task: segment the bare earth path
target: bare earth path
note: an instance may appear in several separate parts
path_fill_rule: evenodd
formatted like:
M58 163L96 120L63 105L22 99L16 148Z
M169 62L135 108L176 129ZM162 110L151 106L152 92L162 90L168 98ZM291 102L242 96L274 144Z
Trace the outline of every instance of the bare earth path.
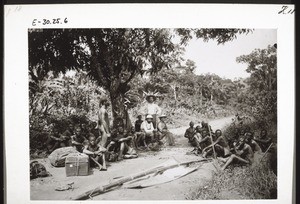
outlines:
M111 163L108 167L108 171L100 171L92 169L89 176L75 177L65 177L65 168L55 168L51 166L47 159L43 159L37 160L43 163L52 175L51 177L33 179L30 183L31 187L31 200L68 200L70 198L99 186L107 184L116 178L139 172L160 164L171 158L175 158L180 162L199 159L199 157L195 155L188 155L185 153L194 149L188 145L187 140L183 135L187 127L183 127L170 130L172 131L176 138L176 147L167 147L158 152L140 152L138 158L129 160L124 160L119 162ZM93 200L184 200L191 191L200 187L205 181L210 180L215 169L212 163L204 163L197 171L171 182L155 186L142 189L125 189L121 187L112 191L93 197ZM227 124L231 122L232 116L215 120L209 122L213 130L221 129ZM55 188L61 185L65 185L73 182L74 189L65 191L55 191Z

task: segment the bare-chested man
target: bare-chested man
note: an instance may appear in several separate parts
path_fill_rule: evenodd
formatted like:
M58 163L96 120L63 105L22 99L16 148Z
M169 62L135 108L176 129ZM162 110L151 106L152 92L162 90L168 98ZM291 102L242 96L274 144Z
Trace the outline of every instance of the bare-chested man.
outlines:
M206 157L207 155L212 153L213 149L212 147L214 146L215 148L216 153L218 157L225 157L230 156L230 148L227 139L222 135L222 131L219 129L215 131L215 135L216 139L212 144L208 146L203 149L203 157Z
M224 162L226 162L221 169L224 170L229 166L232 162L237 161L241 162L245 164L249 164L253 162L253 158L254 154L251 147L246 143L244 138L242 136L239 140L238 144L234 145L234 154L231 154L231 156L227 158L224 159Z
M260 146L262 150L263 151L265 152L270 144L271 144L272 140L267 134L267 133L266 129L263 129L258 137L254 137L254 139Z
M84 153L88 155L90 159L90 163L92 164L96 164L99 168L99 170L106 170L106 166L105 155L106 149L98 144L96 144L96 137L92 135L90 135L89 138L89 143L84 147L83 152Z
M193 137L195 132L194 123L192 120L189 124L189 128L187 129L186 130L184 136L186 138L187 138L189 143L192 143Z
M109 119L107 111L107 107L109 106L109 102L108 102L107 98L103 98L101 99L99 104L100 108L98 115L98 124L99 134L101 138L100 143L101 146L106 147L107 143L107 140L111 133L109 123Z

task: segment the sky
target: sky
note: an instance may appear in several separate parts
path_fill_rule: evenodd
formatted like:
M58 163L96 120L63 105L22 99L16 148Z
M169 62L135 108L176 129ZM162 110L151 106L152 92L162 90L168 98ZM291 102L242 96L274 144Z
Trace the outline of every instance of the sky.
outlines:
M277 29L255 29L253 33L238 35L236 39L232 41L228 42L223 45L217 45L216 41L203 42L203 39L192 39L187 47L186 46L185 58L193 60L196 64L195 74L215 73L221 77L232 79L241 77L242 78L248 77L250 75L244 70L247 68L247 64L236 63L236 57L249 54L256 48L265 49L269 45L274 45L277 41Z

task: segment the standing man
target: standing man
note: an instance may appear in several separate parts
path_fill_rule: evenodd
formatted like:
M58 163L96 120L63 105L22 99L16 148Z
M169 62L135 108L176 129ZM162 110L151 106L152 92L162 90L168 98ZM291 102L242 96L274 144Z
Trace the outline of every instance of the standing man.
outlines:
M150 94L146 96L147 103L145 112L145 116L150 115L153 117L153 120L152 120L154 128L158 127L157 126L157 115L160 115L161 113L161 108L156 104L153 102L156 100L156 96L152 94Z
M100 144L102 147L106 147L107 143L107 140L111 133L109 123L109 119L107 111L108 105L109 107L109 103L107 99L108 98L101 98L99 104L100 109L98 115L98 124L99 134L101 138L100 140Z

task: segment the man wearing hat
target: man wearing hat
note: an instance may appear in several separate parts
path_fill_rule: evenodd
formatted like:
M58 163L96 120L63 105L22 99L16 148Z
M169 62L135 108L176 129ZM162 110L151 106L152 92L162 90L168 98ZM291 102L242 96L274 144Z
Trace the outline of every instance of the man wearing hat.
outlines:
M154 128L156 128L157 122L157 115L160 115L161 113L161 108L156 104L153 102L156 100L156 96L153 94L148 94L146 97L147 104L146 105L146 110L144 111L146 115L147 117L147 115L151 115L153 118L153 122L152 120Z
M147 142L148 143L150 143L154 141L155 131L156 131L153 125L153 119L152 114L151 116L150 114L146 116L146 120L143 122L142 122L141 126L142 136L141 136L145 147L148 148Z
M167 116L163 114L164 115L159 116L160 121L159 122L157 126L157 132L159 140L161 140L166 139L166 140L170 146L176 145L175 144L174 138L171 132L169 132L169 131L166 124L165 120Z

